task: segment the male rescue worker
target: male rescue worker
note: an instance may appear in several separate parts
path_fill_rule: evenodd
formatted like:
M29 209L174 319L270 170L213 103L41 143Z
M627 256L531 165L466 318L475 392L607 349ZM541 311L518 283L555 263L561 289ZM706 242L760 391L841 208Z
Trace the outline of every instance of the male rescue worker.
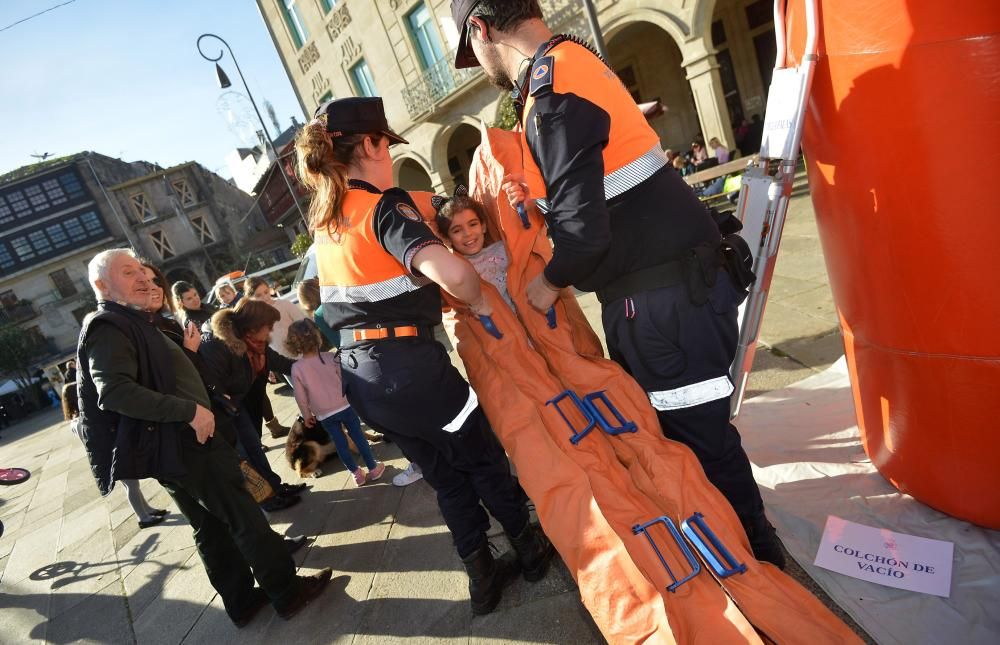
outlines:
M508 178L507 187L520 199L528 194L518 185L526 181L547 221L554 244L554 255L542 274L526 286L529 303L545 312L565 286L596 292L602 304L602 316L609 353L644 387L657 411L665 436L688 445L698 457L709 479L732 504L747 531L756 557L783 567L784 555L764 512L763 503L736 428L729 423L729 398L734 388L727 374L737 346L737 306L746 295L723 267L719 227L679 175L669 168L658 138L623 85L596 53L572 37L552 34L543 21L537 0L452 0L452 14L462 34L455 62L458 68L482 65L489 79L500 88L512 90L522 129L525 175Z

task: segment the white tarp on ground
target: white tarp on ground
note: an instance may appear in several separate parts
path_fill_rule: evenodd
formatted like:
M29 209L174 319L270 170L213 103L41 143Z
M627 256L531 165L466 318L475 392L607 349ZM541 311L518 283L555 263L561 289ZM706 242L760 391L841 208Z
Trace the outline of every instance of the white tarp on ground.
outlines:
M817 583L879 643L904 645L951 643L1000 644L1000 531L987 530L935 511L892 487L871 465L861 447L846 365L843 358L828 370L785 389L747 400L737 421L773 523L787 549ZM916 536L955 542L954 569L950 599L895 589L844 576L812 565L828 515ZM991 495L1000 505L1000 491L969 491L970 495Z

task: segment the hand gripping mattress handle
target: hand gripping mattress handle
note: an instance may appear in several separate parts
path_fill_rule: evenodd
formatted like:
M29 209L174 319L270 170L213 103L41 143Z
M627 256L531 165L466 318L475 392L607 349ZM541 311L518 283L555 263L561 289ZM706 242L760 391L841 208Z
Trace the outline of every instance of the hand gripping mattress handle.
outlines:
M530 226L530 222L527 213L526 209L523 202L519 202L515 207L518 215L524 228L529 230Z
M491 316L481 315L479 317L480 322L489 334L498 340L503 338L503 335L495 324Z

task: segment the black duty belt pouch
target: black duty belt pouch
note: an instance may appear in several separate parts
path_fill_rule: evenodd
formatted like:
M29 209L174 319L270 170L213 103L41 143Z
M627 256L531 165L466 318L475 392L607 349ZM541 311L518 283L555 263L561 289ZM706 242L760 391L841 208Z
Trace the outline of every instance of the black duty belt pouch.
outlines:
M725 236L720 246L720 250L724 266L738 288L746 290L755 282L756 277L753 271L753 259L749 245L744 238L736 234L730 234Z
M684 258L682 266L684 281L691 303L697 306L701 306L707 302L710 288L714 286L717 280L718 270L722 265L722 260L719 242L709 242L697 246L690 250Z
M728 236L740 232L743 227L742 221L737 218L732 210L724 211L720 211L715 208L708 208L709 212L713 220L716 224L722 236Z

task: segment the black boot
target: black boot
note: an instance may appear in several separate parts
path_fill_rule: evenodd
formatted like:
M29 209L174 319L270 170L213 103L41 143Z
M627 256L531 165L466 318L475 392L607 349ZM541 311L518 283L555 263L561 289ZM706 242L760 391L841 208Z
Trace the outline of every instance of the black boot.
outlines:
M555 553L555 548L540 529L528 523L518 536L506 535L514 548L525 579L530 582L540 581L545 575L551 560Z
M748 520L744 519L743 524L749 540L752 551L756 559L773 564L783 571L786 561L783 548L774 529L762 511Z
M488 541L484 539L476 551L461 559L469 575L469 591L472 610L474 615L483 615L492 612L500 601L503 588L514 579L519 571L517 559L510 551L494 560Z

